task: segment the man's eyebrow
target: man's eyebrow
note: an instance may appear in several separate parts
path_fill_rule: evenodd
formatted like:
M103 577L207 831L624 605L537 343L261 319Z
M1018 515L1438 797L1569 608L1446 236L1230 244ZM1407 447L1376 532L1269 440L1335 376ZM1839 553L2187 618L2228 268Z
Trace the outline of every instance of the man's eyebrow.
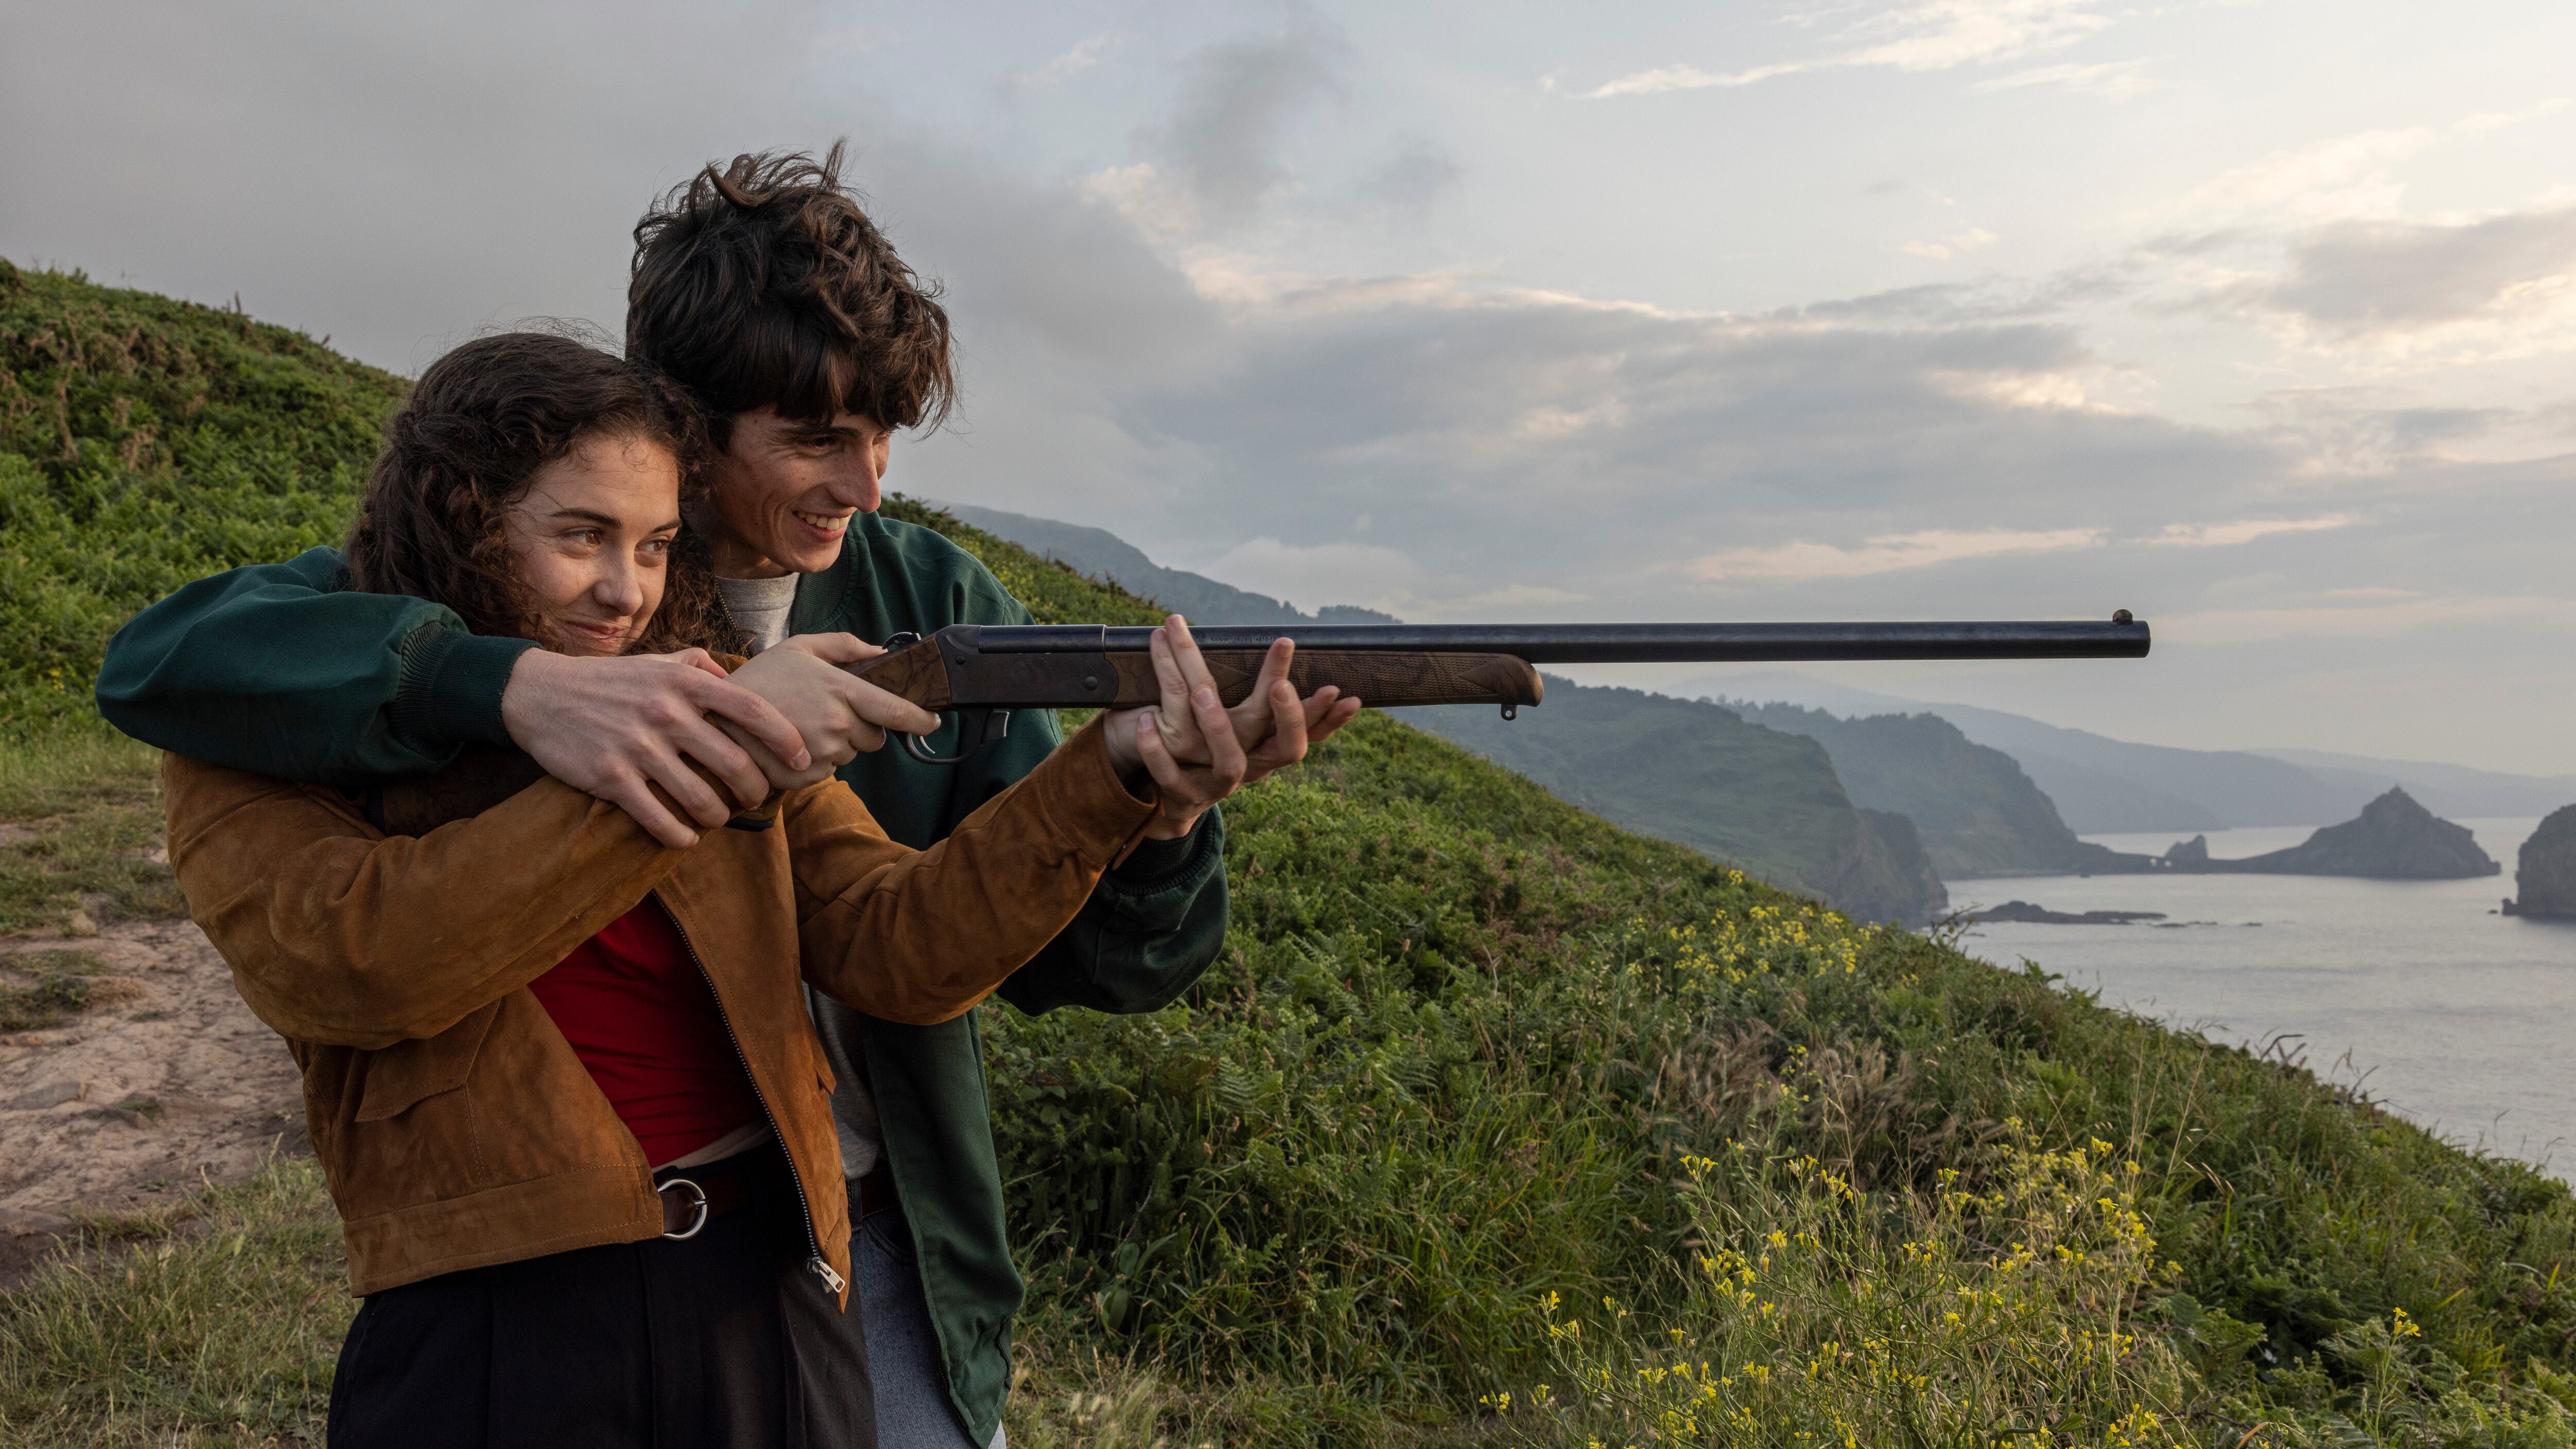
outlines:
M864 438L869 436L871 429L865 426L825 422L792 424L787 431L793 436L800 438L832 438L843 437Z

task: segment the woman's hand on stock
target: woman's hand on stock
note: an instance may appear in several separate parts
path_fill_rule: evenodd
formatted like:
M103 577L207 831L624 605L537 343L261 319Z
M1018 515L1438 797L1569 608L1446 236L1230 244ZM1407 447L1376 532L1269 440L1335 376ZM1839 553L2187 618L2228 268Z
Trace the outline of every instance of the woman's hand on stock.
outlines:
M1250 694L1230 710L1221 703L1214 680L1183 618L1175 613L1158 628L1149 645L1162 697L1157 705L1110 713L1105 727L1112 760L1126 775L1147 774L1159 789L1160 812L1145 834L1169 840L1189 833L1206 810L1232 792L1302 758L1310 744L1328 737L1357 715L1362 702L1328 686L1301 703L1286 676L1295 646L1286 638L1273 642Z
M883 748L887 729L922 734L938 728L939 719L924 708L849 674L842 666L877 656L885 651L843 632L791 636L744 663L730 675L731 682L768 702L797 728L811 756L809 765L793 770L753 739L722 720L717 721L757 763L774 789L795 789L821 781L857 755Z

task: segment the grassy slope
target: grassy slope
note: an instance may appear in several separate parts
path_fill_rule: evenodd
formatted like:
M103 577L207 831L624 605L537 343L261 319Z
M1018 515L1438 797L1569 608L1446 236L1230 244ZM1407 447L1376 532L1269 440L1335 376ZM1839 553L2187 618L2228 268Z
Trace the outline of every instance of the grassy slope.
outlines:
M1854 928L1676 847L1625 833L1458 749L1378 717L1231 808L1238 922L1224 958L1188 1000L1150 1018L988 1013L991 1074L1014 1219L1033 1286L1013 1436L1023 1443L1334 1443L1472 1436L1539 1442L1800 1442L2088 1442L2269 1442L2568 1443L2560 1370L2576 1333L2569 1194L2521 1165L2467 1157L2292 1070L2103 1010L2033 971L1996 971L1919 936ZM308 1176L291 1167L198 1209L214 1231L91 1268L56 1268L0 1300L0 1438L24 1443L234 1441L311 1427L320 1350L343 1320ZM313 414L338 444L232 464L294 488L233 494L267 519L208 562L263 557L336 530L359 447L327 400ZM132 755L52 732L3 779L6 813L67 818L65 802L136 790ZM897 501L891 511L948 528L1048 618L1141 619L1144 604ZM368 376L281 342L238 359L262 374L312 373L276 395L327 399ZM135 318L153 307L217 340L236 318L37 277L68 306ZM63 549L52 598L113 601L122 554ZM189 475L100 467L146 501ZM1706 1408L1672 1357L1708 1362Z

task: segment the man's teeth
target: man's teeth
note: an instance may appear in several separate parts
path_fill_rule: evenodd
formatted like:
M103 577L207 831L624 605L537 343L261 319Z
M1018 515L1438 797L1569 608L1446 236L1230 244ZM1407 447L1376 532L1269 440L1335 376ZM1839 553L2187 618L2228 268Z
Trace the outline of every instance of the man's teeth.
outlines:
M849 520L849 515L837 515L829 516L795 511L795 516L812 526L825 532L840 532L845 530Z

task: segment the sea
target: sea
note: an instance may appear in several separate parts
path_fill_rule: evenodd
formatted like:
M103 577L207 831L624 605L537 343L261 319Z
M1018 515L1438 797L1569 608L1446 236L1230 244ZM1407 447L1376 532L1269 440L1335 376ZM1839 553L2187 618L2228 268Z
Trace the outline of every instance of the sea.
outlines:
M2519 848L2539 822L2528 819L2459 819L2504 869L2500 876L2458 881L2408 882L2275 875L2059 876L1950 882L1953 909L2022 900L2056 911L2162 911L2167 921L2118 926L1987 923L1970 927L1961 948L1998 965L2017 968L2026 959L2117 1006L2228 1042L2279 1050L2458 1144L2523 1158L2566 1180L2576 1171L2576 924L2503 916ZM2208 832L2213 857L2242 858L2301 843L2315 827L2267 827ZM2161 854L2178 837L2170 833L2086 835L2116 850Z

